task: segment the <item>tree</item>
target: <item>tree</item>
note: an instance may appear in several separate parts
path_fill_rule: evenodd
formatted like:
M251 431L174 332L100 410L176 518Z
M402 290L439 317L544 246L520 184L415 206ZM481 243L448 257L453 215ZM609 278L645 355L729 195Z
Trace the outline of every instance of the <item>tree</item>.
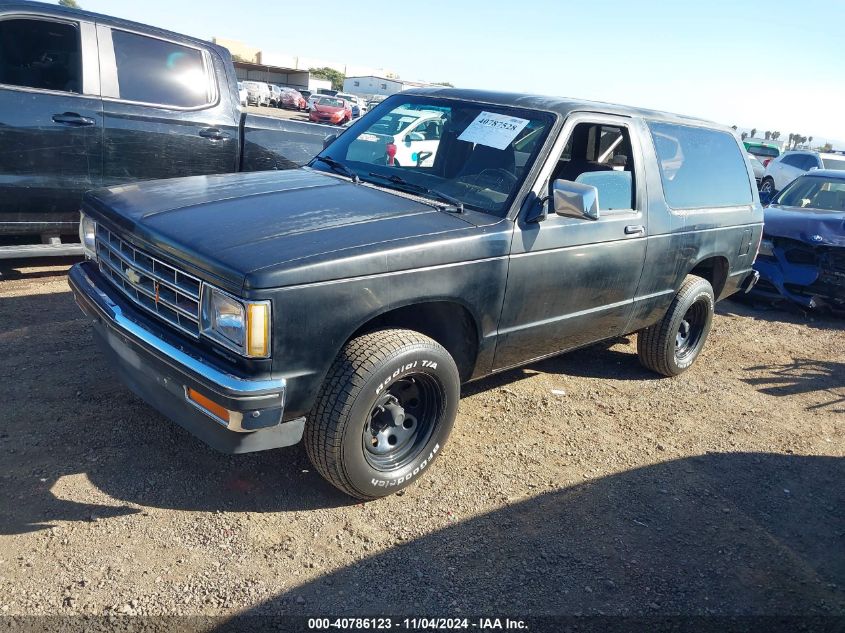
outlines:
M787 146L788 147L792 146L795 136L793 133L790 133L788 137L788 141Z
M59 0L58 3L61 7L62 6L75 9L81 9L81 7L76 0Z
M309 71L311 75L317 78L325 79L331 81L332 89L337 90L342 90L345 78L345 74L331 67L322 67L320 68L311 68Z
M750 137L753 138L756 136L757 129L753 127L750 133Z
M813 137L811 135L808 139L808 141L811 145L813 141Z
M821 151L824 152L828 153L833 151L833 147L831 143L827 142L824 146L821 147Z
M741 134L741 138L743 141L747 139L745 138L748 138L748 134L746 132L742 132Z
M781 133L779 131L775 131L773 132L772 133L772 140L776 140L780 137Z
M766 130L764 134L765 140L770 140L771 136L771 132Z
M449 87L454 87L454 85L452 83L448 82L433 82L432 86L433 85L435 85Z

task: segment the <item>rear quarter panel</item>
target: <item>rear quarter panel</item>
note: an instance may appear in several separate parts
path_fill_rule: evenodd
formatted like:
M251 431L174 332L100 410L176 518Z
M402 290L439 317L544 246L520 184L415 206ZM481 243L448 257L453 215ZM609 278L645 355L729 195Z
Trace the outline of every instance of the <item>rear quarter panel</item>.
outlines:
M646 258L634 312L627 330L632 332L652 324L662 317L684 279L698 264L712 257L721 257L728 261L728 278L717 299L723 298L734 292L751 269L762 233L763 215L750 162L744 161L753 202L749 205L733 207L674 210L666 202L657 156L648 126L643 122L641 132L643 139L642 147L645 160L648 197L648 223L649 231ZM744 155L744 147L733 134L739 151Z

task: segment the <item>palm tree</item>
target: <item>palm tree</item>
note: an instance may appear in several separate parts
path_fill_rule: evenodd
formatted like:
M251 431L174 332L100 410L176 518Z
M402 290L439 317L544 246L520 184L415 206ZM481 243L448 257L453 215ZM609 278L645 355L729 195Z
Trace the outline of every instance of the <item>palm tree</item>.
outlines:
M765 134L765 140L770 140L771 136L771 132L769 131L765 131L764 136Z
M793 144L793 142L795 137L796 136L792 133L789 134L789 139L787 144L787 148L791 147Z
M776 140L780 137L781 133L779 131L775 131L773 132L772 133L772 140Z
M741 134L741 138L744 142L748 136L749 135L745 132L742 132Z
M813 140L813 138L811 135L808 139L809 144L812 144Z
M757 130L756 128L752 128L751 132L750 133L750 137L753 138L755 137Z

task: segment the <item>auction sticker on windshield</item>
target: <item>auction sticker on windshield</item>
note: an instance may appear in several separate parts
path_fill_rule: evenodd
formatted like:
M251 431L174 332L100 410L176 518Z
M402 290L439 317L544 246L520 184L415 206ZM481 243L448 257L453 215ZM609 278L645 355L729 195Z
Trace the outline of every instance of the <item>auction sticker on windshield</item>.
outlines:
M529 122L529 120L510 116L482 111L475 119L461 134L457 139L460 140L479 144L502 150L512 143L515 138Z

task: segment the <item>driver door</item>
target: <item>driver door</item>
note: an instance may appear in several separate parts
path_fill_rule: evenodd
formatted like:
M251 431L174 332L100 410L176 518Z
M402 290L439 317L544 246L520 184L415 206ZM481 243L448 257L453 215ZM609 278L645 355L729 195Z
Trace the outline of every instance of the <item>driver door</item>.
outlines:
M599 219L556 215L547 200L547 215L543 221L527 221L524 208L517 221L511 251L507 284L494 363L494 369L502 369L624 333L633 312L633 303L643 268L646 250L647 228L645 180L638 131L641 123L628 118L592 113L578 113L568 118L552 153L552 158L543 168L534 189L538 196L546 195L552 180L559 178L596 186L599 190ZM617 186L603 183L627 183L621 196ZM618 178L607 178L606 173L623 170Z

